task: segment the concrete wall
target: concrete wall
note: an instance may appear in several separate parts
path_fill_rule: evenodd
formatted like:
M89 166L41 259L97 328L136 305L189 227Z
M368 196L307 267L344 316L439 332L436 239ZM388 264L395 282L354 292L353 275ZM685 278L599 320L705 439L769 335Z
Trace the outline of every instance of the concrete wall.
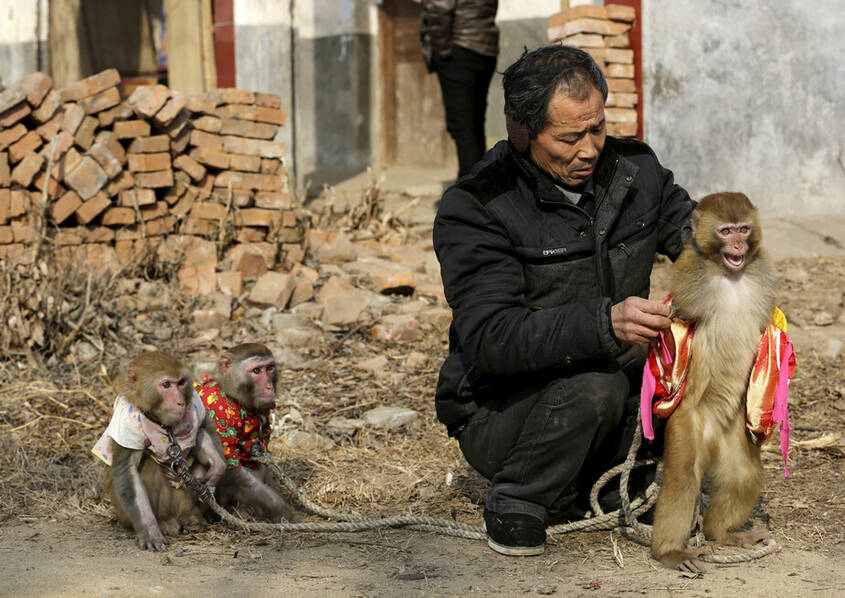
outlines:
M789 0L750 1L674 0L670 7L658 0L643 0L643 71L645 104L645 137L666 166L673 170L677 180L696 197L719 190L745 191L767 216L845 213L845 13L842 0L815 0L806 3Z
M47 72L49 68L49 58L47 52L48 4L47 0L0 0L0 22L2 22L2 34L0 34L0 76L7 87L25 74L37 71Z

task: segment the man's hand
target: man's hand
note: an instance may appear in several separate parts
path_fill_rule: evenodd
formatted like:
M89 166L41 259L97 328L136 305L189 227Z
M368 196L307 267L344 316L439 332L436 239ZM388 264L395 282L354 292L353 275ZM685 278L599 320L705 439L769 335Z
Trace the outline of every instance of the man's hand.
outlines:
M656 339L660 331L669 327L671 323L669 318L670 307L660 302L644 299L633 295L611 307L611 320L614 333L619 340L631 344L647 343Z

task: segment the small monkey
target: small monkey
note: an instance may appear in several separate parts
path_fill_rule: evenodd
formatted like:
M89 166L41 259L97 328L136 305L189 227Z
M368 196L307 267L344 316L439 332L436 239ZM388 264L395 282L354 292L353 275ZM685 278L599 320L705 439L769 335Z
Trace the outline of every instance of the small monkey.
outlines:
M760 339L770 320L774 306L774 270L761 245L761 232L756 208L742 193L718 193L706 196L693 213L693 233L669 273L673 316L694 323L689 365L682 400L669 418L666 426L664 452L664 481L657 501L652 542L652 555L667 567L696 572L703 571L698 551L685 549L692 522L696 500L704 475L712 479L710 502L703 524L706 537L721 544L748 545L767 538L766 531L754 529L744 532L728 531L747 522L762 489L764 475L758 442L746 427L746 390Z
M277 374L275 359L267 347L261 344L249 343L236 346L220 356L214 377L207 375L201 383L194 386L211 414L222 444L227 464L226 471L216 489L218 503L225 508L239 506L259 517L278 522L283 518L293 521L299 521L292 509L269 484L270 473L268 469L253 459L253 444L264 451L268 450L270 431L268 412L275 407Z
M165 536L177 534L182 530L197 530L204 526L196 493L182 486L168 467L174 461L172 440L178 444L179 456L191 464L191 475L213 486L221 478L226 468L222 450L212 423L206 421L205 410L198 396L193 392L190 374L180 361L166 353L154 351L142 354L130 363L126 372L127 392L117 397L109 426L93 449L94 454L110 465L106 472L104 482L120 523L135 530L141 550L163 551L169 542Z

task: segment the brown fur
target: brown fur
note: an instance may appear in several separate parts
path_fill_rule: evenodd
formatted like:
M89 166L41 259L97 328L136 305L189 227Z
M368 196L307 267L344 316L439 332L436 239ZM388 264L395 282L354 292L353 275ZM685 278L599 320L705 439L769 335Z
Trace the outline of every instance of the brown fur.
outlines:
M673 312L681 318L695 321L696 326L687 385L683 399L667 423L664 453L664 482L657 502L652 547L653 556L669 567L696 571L702 568L696 557L701 553L684 549L692 523L696 499L704 476L712 478L709 507L704 520L705 536L722 544L746 544L766 537L758 531L740 533L728 531L746 523L761 491L764 477L759 446L754 445L746 429L745 390L760 336L769 320L774 306L774 274L770 261L760 247L760 228L756 210L747 197L738 193L718 193L703 198L693 215L693 235L672 268L670 282ZM738 272L728 269L722 262L723 243L714 230L723 223L752 223L743 266Z

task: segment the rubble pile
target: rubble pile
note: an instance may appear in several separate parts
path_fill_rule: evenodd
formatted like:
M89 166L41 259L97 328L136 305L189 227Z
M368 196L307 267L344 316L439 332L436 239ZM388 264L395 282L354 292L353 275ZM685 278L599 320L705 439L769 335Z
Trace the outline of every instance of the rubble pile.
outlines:
M66 251L78 262L127 265L147 247L173 235L172 246L192 247L205 238L223 247L247 243L271 244L274 268L277 261L291 267L291 255L301 255L302 228L292 210L283 161L284 144L273 140L286 119L279 96L240 89L220 89L192 97L158 84L135 87L127 97L122 97L120 74L110 68L61 90L53 88L51 76L41 73L28 74L0 93L0 258L22 261L29 255L28 248L40 239Z
M638 97L635 82L634 52L631 48L629 34L636 16L634 7L609 4L604 6L590 5L579 5L552 15L549 19L548 37L550 41L582 49L590 54L602 70L607 80L609 91L605 111L608 134L619 137L634 137L637 133L637 109Z

